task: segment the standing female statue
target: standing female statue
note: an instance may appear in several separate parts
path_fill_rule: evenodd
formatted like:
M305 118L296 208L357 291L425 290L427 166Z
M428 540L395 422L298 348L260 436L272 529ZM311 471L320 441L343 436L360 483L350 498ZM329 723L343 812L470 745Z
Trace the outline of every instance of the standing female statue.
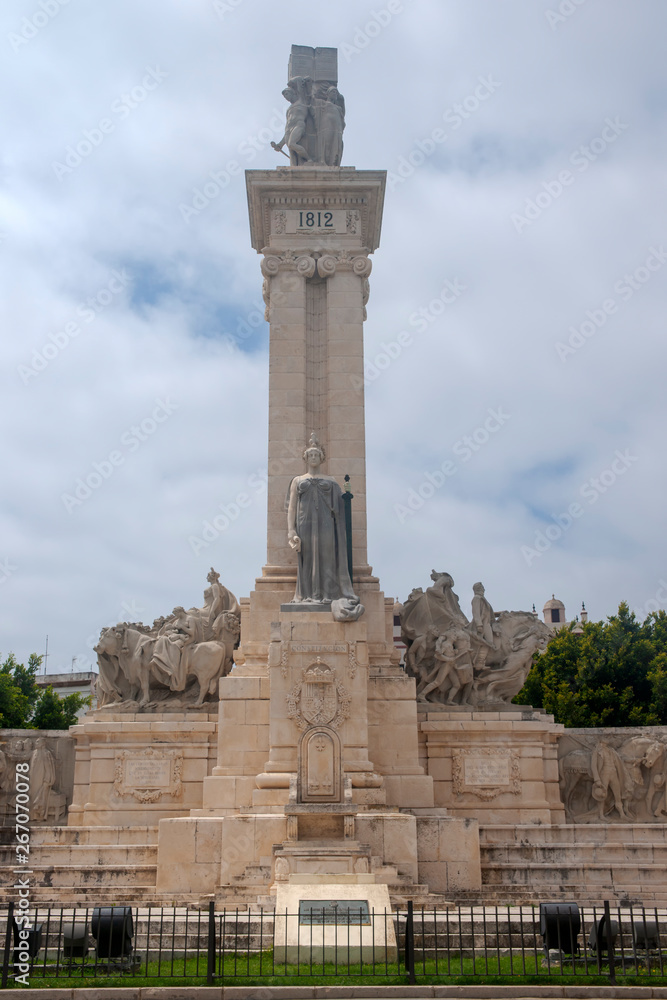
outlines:
M287 501L288 543L298 555L297 585L293 603L323 604L326 611L330 604L334 618L340 621L357 620L364 610L353 590L348 570L346 533L342 492L339 485L332 477L321 474L319 469L325 458L324 450L313 433L303 455L308 472L291 480Z

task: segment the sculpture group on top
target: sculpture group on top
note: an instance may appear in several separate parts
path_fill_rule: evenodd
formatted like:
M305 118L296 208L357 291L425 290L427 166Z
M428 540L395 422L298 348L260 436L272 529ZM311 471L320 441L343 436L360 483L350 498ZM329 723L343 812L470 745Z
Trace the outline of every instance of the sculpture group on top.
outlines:
M342 135L345 125L345 102L336 85L337 81L336 49L314 49L304 46L293 46L288 73L288 86L281 92L290 105L287 112L285 133L279 143L271 142L274 149L281 152L287 146L291 166L312 165L341 166L343 147Z
M417 680L417 696L420 701L479 708L508 703L522 687L532 664L535 653L543 651L552 635L552 631L531 612L494 612L481 583L473 584L472 622L466 617L453 590L454 582L450 574L433 570L431 576L433 584L424 591L420 588L414 589L404 604L401 616L402 636L407 645L406 670Z
M103 629L95 649L98 657L99 675L97 686L98 709L133 711L166 706L170 708L190 707L201 708L207 699L217 699L218 680L232 669L232 655L240 634L240 608L234 595L219 582L219 575L212 567L207 577L209 585L204 592L204 607L186 610L178 605L169 616L156 619L151 627L138 623L122 623Z

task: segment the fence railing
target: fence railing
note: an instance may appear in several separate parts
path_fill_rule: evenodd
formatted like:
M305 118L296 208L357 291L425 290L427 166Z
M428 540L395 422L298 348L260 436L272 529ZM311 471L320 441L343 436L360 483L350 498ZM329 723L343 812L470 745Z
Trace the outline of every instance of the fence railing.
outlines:
M3 942L1 988L17 983L35 985L67 980L69 984L121 975L149 980L197 980L206 983L296 980L370 977L412 982L472 978L601 977L614 984L618 977L667 978L667 910L606 904L581 908L573 903L550 903L539 906L462 906L443 908L405 907L387 911L352 910L341 902L341 910L329 902L329 910L303 910L298 913L218 909L210 902L208 910L156 907L34 908L29 914L11 904L0 916L0 938Z

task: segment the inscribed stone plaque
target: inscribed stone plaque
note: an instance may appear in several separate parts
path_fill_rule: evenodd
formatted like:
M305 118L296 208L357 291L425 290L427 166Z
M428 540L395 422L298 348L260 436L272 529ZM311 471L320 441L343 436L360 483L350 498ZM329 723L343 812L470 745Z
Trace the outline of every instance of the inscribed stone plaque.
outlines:
M487 800L505 793L517 795L521 792L521 775L518 755L508 748L478 747L480 748L455 748L452 753L452 783L455 794L459 796L468 793Z
M126 785L138 788L149 788L168 787L171 782L171 760L146 759L128 758L125 762L125 770L124 777Z
M509 759L505 757L501 758L489 757L468 757L464 763L464 780L467 785L484 786L509 785L510 781Z
M114 790L119 797L132 796L142 802L156 802L164 795L179 797L182 792L182 780L183 756L181 750L171 749L156 749L151 747L141 750L123 750L115 753Z
M300 899L299 904L299 924L370 924L370 916L368 900L351 899L347 900L328 900Z

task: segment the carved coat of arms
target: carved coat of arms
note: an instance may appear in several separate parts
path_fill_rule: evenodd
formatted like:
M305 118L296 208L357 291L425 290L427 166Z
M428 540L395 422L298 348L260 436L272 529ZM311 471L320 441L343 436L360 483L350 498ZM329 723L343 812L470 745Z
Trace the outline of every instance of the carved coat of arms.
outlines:
M304 729L311 725L329 725L335 729L348 717L350 700L345 688L338 682L335 671L319 658L302 672L302 681L294 686L287 697L288 716L293 718L299 729Z

